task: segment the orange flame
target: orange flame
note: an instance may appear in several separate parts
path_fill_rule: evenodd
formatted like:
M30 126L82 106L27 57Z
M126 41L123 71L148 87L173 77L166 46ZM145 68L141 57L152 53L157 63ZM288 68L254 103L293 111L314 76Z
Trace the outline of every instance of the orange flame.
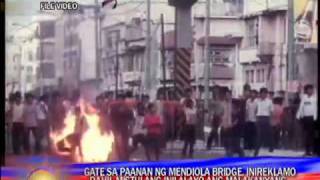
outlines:
M72 149L72 143L66 140L69 136L73 134L77 131L76 127L77 119L73 111L69 111L64 121L64 126L61 130L50 133L50 137L52 141L53 147L52 147L55 152L60 155L68 155L72 157L74 161L79 162L103 162L108 160L111 152L114 140L113 132L106 132L102 131L100 127L99 128L101 119L97 112L92 106L88 104L81 100L80 105L81 113L87 126L85 131L81 133L79 146L74 148L71 152L64 152L58 149L58 143L63 141L65 147Z

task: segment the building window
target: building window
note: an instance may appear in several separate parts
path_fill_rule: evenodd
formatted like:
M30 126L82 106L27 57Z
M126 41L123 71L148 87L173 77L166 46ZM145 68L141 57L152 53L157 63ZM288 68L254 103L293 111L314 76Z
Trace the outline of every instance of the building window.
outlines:
M51 79L55 77L55 67L53 63L42 63L42 68L43 78Z
M37 47L36 52L36 56L37 60L40 60L41 59L40 56L41 58L40 54L41 52L40 47Z
M27 67L27 72L31 74L32 74L33 70L34 69L30 66Z
M103 67L104 77L108 77L109 72L108 65L108 61L109 60L105 59L103 61Z
M55 35L55 21L44 21L40 23L40 37L41 39L48 38L53 38Z
M112 36L108 36L107 39L107 46L109 49L113 49L113 43Z
M71 69L72 67L72 60L70 60L72 59L68 60L68 66L69 64L68 68Z
M248 70L244 73L246 73L246 75L245 78L246 76L246 81L247 83L250 82L250 71Z
M109 76L114 76L115 69L115 65L114 60L115 62L114 58L115 59L114 57L110 57L106 59L104 65L106 66L104 67L105 71L106 77Z
M250 70L250 83L254 83L254 70Z
M246 46L249 47L256 47L258 44L258 23L257 19L250 19L246 21L246 34L247 42Z
M265 70L263 69L261 69L261 82L265 82Z
M77 34L73 32L68 32L70 33L65 34L64 41L64 46L65 48L69 48L74 46L80 43L78 42L80 41L78 36Z
M29 51L28 56L29 61L32 61L33 60L33 56L31 51Z
M13 60L13 62L18 62L20 57L20 55L14 55Z
M32 83L32 75L28 74L26 77L26 82L28 83Z
M215 47L211 46L209 50L210 57L209 62L220 63L228 63L230 62L231 50L230 48L226 47ZM205 52L205 51L206 50L202 51Z
M257 71L257 75L256 82L259 82L257 83L261 82L261 70L259 68Z
M134 62L137 57L137 55L133 53L133 54L130 55L128 59L127 66L127 70L128 72L132 72L134 69Z
M42 53L41 59L44 60L42 59L48 60L52 60L54 56L54 44L52 43L42 43L41 46L42 46L42 50L40 51L42 51L41 55Z
M37 67L36 70L36 75L37 79L40 79L41 77L41 72L39 67Z
M64 63L64 71L67 71L67 67L68 63L67 65L67 60L65 60Z

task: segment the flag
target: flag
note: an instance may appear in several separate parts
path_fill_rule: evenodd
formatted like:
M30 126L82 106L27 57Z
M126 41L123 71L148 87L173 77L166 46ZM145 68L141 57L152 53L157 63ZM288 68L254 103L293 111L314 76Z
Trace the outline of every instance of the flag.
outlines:
M114 1L114 5L113 5L112 9L115 9L117 5L117 0L103 0L102 5L102 7L104 7Z

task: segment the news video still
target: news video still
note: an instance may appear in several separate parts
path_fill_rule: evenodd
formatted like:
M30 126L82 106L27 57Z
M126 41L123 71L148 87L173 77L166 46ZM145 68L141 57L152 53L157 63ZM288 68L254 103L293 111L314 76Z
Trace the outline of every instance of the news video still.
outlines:
M1 124L2 132L1 179L6 180L150 180L320 180L320 121L318 115L318 0L65 0L3 0L1 6L4 39L3 44L4 66L5 101Z

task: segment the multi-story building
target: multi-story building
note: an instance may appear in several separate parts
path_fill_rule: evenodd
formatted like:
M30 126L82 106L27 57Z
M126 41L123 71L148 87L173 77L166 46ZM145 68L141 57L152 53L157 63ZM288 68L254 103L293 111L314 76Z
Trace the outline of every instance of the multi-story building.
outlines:
M243 36L243 21L239 18L243 11L243 1L239 0L232 1L213 1L210 17L210 32L208 37L209 45L209 87L216 85L227 87L233 90L233 94L237 95L240 93L237 87L241 86L242 82L238 72L241 67L238 60L240 44ZM205 30L206 26L205 15L205 4L195 4L197 10L193 16L194 38L193 50L194 56L194 60L191 66L191 77L193 86L198 88L199 96L203 94L203 88L205 84L205 60L206 56L205 52Z
M60 82L61 89L66 93L70 95L75 90L81 89L82 86L89 84L94 86L98 86L97 81L99 81L99 77L97 71L97 53L97 49L95 25L95 13L96 6L90 5L81 5L79 11L71 12L65 12L56 20L55 25L57 34L56 37L57 41L56 48L56 61L57 61L56 65L61 68L58 72L58 82Z
M134 17L128 22L121 22L103 27L102 32L102 37L103 41L102 46L102 57L104 77L104 89L107 91L114 91L116 88L116 83L118 83L118 90L131 90L137 93L143 91L143 87L145 75L145 70L150 64L145 60L146 46L146 32L144 29L146 22L146 20L139 17ZM157 65L158 48L154 46L151 47L153 56L151 63ZM152 31L155 35L156 26L152 22ZM153 37L151 41L153 45L157 42L157 38ZM156 77L156 67L151 67L154 68L152 77ZM156 78L151 81L155 82Z
M313 84L318 87L317 77L318 65L317 41L313 41L317 38L317 1L310 0L295 2L295 4L304 6L296 9L301 9L301 12L295 12L295 17L306 17L302 14L309 14L308 22L312 27L309 41L302 42L295 35L295 48L293 49L294 57L291 63L293 67L292 72L288 72L287 60L288 34L288 28L295 28L295 32L299 33L297 27L299 20L295 20L296 23L294 27L289 27L287 19L288 1L284 0L269 0L264 2L246 1L244 14L245 28L245 35L240 52L240 60L243 67L243 72L246 82L250 83L255 89L266 87L273 91L284 90L290 92L294 92L298 91L300 87L307 83ZM287 80L288 73L292 73L293 80Z
M56 75L55 54L55 20L44 20L39 22L38 34L39 34L40 45L37 50L39 52L40 56L40 68L38 69L39 77L39 84L40 92L43 93L51 91L58 86L58 79Z
M11 39L6 42L6 53L5 72L5 83L6 97L8 97L9 93L16 92L14 91L20 90L20 80L21 76L20 72L21 62L21 46L15 42L14 43L13 39Z
M251 85L255 89L259 89L262 87L266 87L273 91L285 90L286 86L286 38L287 26L286 22L287 16L287 9L268 9L260 12L244 16L245 30L245 34L240 51L240 62L243 66L244 81Z
M294 23L296 49L295 54L295 65L294 72L297 76L293 77L289 87L294 90L298 90L296 86L302 86L308 83L314 84L318 88L318 35L318 1L314 0L307 0L297 2L299 1L294 2L296 7L296 4L301 5L295 13L295 25Z
M124 69L123 65L125 57L125 42L124 40L126 27L124 22L120 22L106 27L102 27L101 33L103 41L102 42L102 61L103 83L102 87L106 91L115 91L117 88L121 90L125 89L123 81L123 73Z
M14 90L18 90L24 93L34 91L38 88L38 73L37 69L39 68L39 40L37 35L36 30L38 26L38 23L33 23L26 26L21 25L17 25L18 29L14 33L12 37L12 43L14 43L14 46L8 46L12 48L6 53L11 54L12 59L8 59L9 62L12 61L13 69L6 70L9 77L15 78L13 79L18 81L19 88ZM8 63L9 67L11 63Z

